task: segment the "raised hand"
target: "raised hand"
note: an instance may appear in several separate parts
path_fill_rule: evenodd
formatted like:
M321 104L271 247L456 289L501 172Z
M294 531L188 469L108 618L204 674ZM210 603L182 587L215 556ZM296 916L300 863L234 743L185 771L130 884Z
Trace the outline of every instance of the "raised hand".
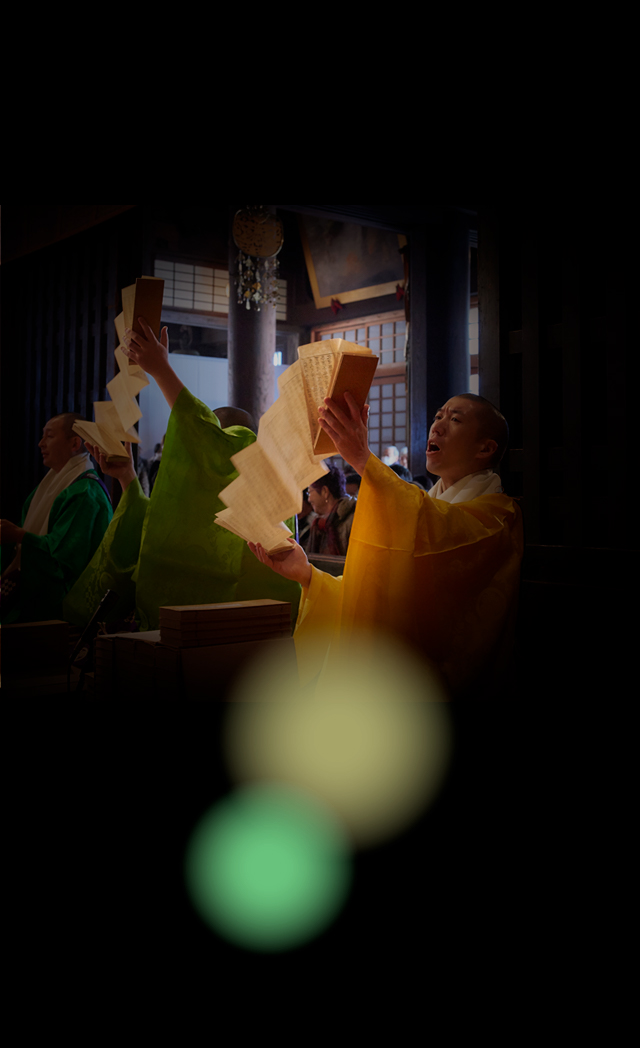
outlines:
M264 564L280 575L292 581L298 582L307 589L311 581L312 570L304 550L293 538L288 538L292 548L272 554L268 553L261 544L248 543L251 552Z
M132 361L140 366L155 379L169 406L172 410L177 398L184 386L169 363L169 351L168 330L166 326L162 328L160 340L158 340L144 318L137 318L144 332L143 336L128 328L126 332L126 354Z
M324 402L325 406L319 408L319 423L332 439L339 453L361 476L364 472L367 461L371 453L368 444L367 421L370 407L366 404L361 411L352 395L346 391L345 399L349 412L348 416L331 398L325 398Z
M85 441L85 447L89 453L99 465L103 473L117 479L120 483L123 491L136 478L136 474L133 462L130 442L125 443L124 447L129 456L129 463L114 462L108 463L107 458L97 445L92 445Z
M168 329L165 325L162 329L159 341L143 317L139 317L138 321L144 333L143 335L130 329L126 331L126 353L132 361L140 366L149 374L156 378L156 372L161 372L164 366L168 366Z

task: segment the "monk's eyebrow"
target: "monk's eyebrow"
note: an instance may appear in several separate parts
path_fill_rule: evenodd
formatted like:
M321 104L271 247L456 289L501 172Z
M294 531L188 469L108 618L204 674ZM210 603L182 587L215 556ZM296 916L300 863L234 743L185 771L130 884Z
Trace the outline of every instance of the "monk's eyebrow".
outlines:
M454 409L448 409L448 413L451 414L459 415L462 417L466 417L469 413L457 408L456 408ZM438 414L445 414L445 407L439 409L434 416L434 421Z

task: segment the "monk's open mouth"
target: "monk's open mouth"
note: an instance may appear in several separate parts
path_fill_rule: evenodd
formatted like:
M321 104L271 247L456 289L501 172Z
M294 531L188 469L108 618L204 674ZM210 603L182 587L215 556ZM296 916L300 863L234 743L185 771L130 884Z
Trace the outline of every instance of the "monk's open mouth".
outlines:
M427 452L433 452L440 451L440 447L432 441L428 442Z

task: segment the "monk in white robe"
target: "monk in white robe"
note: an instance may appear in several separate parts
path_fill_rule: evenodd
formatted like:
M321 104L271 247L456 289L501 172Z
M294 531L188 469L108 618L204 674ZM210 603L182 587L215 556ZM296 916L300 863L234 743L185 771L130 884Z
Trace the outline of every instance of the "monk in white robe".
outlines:
M427 469L441 479L428 493L402 480L369 451L366 425L368 407L361 413L348 393L349 417L327 398L319 422L333 439L338 451L363 477L343 576L335 579L310 565L303 550L293 543L291 552L270 557L260 546L251 547L262 562L303 585L303 595L294 636L302 684L319 674L328 681L340 655L347 657L351 641L369 635L372 646L380 632L395 634L422 654L439 671L452 696L490 696L508 658L513 639L523 541L521 514L517 504L502 492L499 476L492 469L505 451L508 432L505 420L488 402L467 393L450 399L438 412L431 427L427 449Z

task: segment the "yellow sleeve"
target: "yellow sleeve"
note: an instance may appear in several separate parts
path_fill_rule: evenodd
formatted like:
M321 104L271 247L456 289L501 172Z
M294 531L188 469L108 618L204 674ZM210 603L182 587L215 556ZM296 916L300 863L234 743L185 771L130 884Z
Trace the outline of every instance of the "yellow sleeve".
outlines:
M454 504L435 499L404 481L372 455L364 473L349 545L339 611L341 643L347 649L351 638L362 629L395 633L437 665L454 691L479 675L481 667L494 662L515 617L523 541L520 511L514 501L502 494L483 495L467 503Z
M334 577L312 566L312 578L309 588L303 590L294 637L299 672L301 683L305 685L318 675L323 666L333 635L339 625L342 596L342 576Z

